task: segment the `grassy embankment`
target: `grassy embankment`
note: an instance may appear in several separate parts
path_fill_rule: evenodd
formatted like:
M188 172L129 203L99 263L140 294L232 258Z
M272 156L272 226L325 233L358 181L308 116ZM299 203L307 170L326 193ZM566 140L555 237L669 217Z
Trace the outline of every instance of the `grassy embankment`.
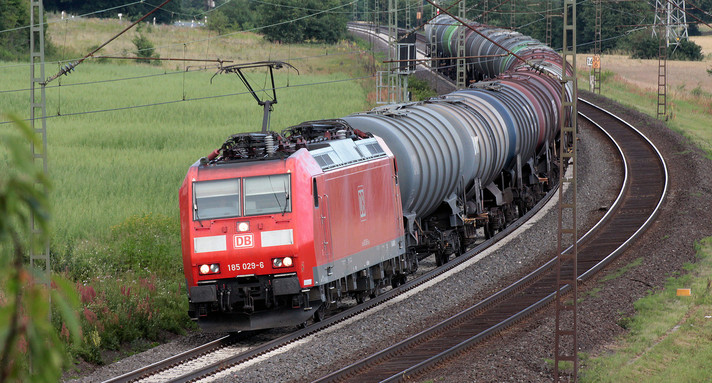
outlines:
M663 290L654 292L635 303L636 316L621 318L619 324L629 330L628 334L609 348L610 352L594 358L584 357L581 381L602 382L640 381L649 382L698 382L710 380L709 362L712 357L712 237L708 237L696 245L698 260L695 264L686 265L685 270L672 273ZM677 75L669 75L668 102L669 117L667 124L670 128L680 132L705 151L708 158L712 159L712 129L709 122L712 117L712 77L706 74L712 57L712 36L706 36L696 43L703 46L706 57L703 62L691 63L668 62L668 68L680 68ZM657 60L646 60L626 60L615 58L616 63L610 62L607 71L604 60L604 78L601 94L649 115L657 116ZM676 297L677 288L691 288L692 297ZM582 77L579 84L584 89L588 89L587 79ZM620 277L627 271L622 269L611 277ZM641 79L641 73L645 74L645 79Z
M51 244L53 268L75 281L83 302L82 322L84 343L70 347L76 354L94 363L104 363L101 350L119 349L122 344L160 340L163 331L181 332L188 326L179 239L177 192L188 166L217 147L231 134L261 130L262 110L235 75L219 75L210 81L216 69L184 71L184 63L166 62L159 65L137 65L130 61L94 62L90 60L47 87L48 136L50 176L52 180L53 232ZM212 40L215 34L204 30L162 26L143 29L162 57L215 58L245 62L272 59L292 62L302 74L277 71L278 102L272 115L271 128L277 131L305 120L339 117L368 108L368 81L347 81L365 75L366 56L361 55L353 43L345 42L335 46L269 44L256 34L242 33ZM50 37L67 58L79 57L123 28L117 21L89 19L50 24ZM17 90L0 95L0 113L14 113L26 119L29 113L28 70L27 66L1 62L0 91ZM106 55L132 55L131 32L106 48ZM266 84L263 74L253 73L256 88ZM47 78L56 72L56 65L47 65Z

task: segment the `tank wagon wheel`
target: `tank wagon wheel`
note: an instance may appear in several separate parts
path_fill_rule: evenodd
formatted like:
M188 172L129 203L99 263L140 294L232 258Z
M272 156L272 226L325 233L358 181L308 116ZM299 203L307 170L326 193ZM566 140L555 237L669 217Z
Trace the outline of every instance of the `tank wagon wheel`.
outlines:
M438 267L443 265L449 261L449 254L448 254L443 251L439 251L435 253L436 265Z
M360 292L358 293L357 293L355 298L357 303L357 304L361 304L365 302L368 294L368 292Z

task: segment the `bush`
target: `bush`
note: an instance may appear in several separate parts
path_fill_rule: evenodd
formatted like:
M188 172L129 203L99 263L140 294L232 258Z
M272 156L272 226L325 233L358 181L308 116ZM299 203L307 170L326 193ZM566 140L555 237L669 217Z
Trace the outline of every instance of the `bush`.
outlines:
M437 96L437 92L433 90L430 86L427 81L419 79L414 76L408 76L408 89L411 94L411 101L422 101Z
M101 356L101 349L117 350L123 344L128 344L138 340L146 339L151 341L162 340L162 332L184 333L185 329L191 326L191 322L187 315L187 301L184 293L185 289L182 283L158 279L155 274L145 277L139 277L134 273L126 273L121 278L107 277L96 277L85 283L76 283L76 289L80 293L82 304L80 313L83 341L69 345L74 354L92 363L101 364L105 362Z
M149 214L144 216L132 216L122 223L111 228L111 236L110 240L112 256L110 260L111 267L118 271L129 271L148 270L162 277L171 277L182 274L179 269L182 264L180 241L180 228L178 220L160 215Z
M634 37L630 46L632 58L643 59L654 59L658 58L659 52L659 41L658 37L652 37L646 34ZM701 61L704 57L701 52L702 48L693 41L682 39L677 47L668 47L668 59L672 60L691 61Z
M91 363L103 364L101 351L107 349L116 350L123 344L128 344L141 339L160 340L163 332L182 333L193 325L187 314L187 302L183 280L179 225L179 220L161 215L148 214L144 216L134 216L111 228L111 234L103 240L70 243L63 254L56 254L55 267L73 280L81 299L80 319L83 337L80 343L67 341L73 354Z
M702 48L698 45L692 41L688 40L682 40L678 46L671 55L671 59L675 60L696 61L701 61L704 57L702 53Z
M133 44L135 45L136 49L135 53L136 57L142 57L141 59L137 59L136 62L143 63L154 63L158 64L160 62L157 60L150 60L150 58L160 58L160 56L155 50L155 46L146 36L140 33L132 39Z
M0 160L3 170L0 174L0 264L0 342L3 346L0 350L0 382L55 382L60 378L63 366L67 360L60 334L49 320L50 309L55 312L54 319L65 323L61 336L75 341L79 339L79 323L75 310L79 302L69 283L63 279L53 276L50 281L41 282L43 271L26 264L27 249L41 244L48 234L50 210L47 195L50 184L43 171L34 165L28 143L38 145L38 138L28 124L13 116L8 116L17 128L17 132L6 129L0 133ZM29 234L30 215L41 230L39 234ZM41 368L29 369L30 363Z
M73 281L85 281L96 275L118 276L130 271L141 275L156 274L161 278L173 279L182 277L179 221L175 219L160 215L149 214L144 216L131 216L122 223L111 228L111 234L106 238L89 241L69 242L64 250L52 252L55 271L67 273Z

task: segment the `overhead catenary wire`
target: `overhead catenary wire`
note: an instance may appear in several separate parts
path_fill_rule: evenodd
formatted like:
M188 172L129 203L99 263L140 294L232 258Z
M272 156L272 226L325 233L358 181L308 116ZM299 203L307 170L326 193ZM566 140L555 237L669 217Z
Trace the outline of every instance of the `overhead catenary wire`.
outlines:
M109 79L81 82L75 83L61 84L65 87L70 86L76 86L91 85L112 82L126 81L171 75L180 74L184 73L184 71L168 71L160 73ZM339 56L344 55L377 53L386 51L385 47L384 49L366 50L356 50L332 53L327 53L316 55L305 56L290 58L289 61L294 61L314 59L329 56ZM7 93L23 92L30 91L30 88L20 88L18 89L0 90L0 94ZM199 72L209 68L202 67L198 68L191 68L189 66L186 72ZM48 85L46 89L52 89L58 87L58 85ZM109 58L105 56L97 56L93 58ZM29 66L29 64L25 63L17 66ZM229 60L221 60L224 62L233 62ZM275 59L282 60L283 58L278 57ZM192 59L186 60L191 61Z
M95 53L113 41L134 26L139 23L152 14L158 9L173 0L165 0L163 3L146 14L117 34L85 56L79 60L75 63L72 63L62 68L58 73L51 77L41 84L45 86L50 82L62 75L67 74L77 66L90 57Z
M154 74L141 76L136 76L119 79L114 79L94 81L81 83L69 84L63 84L63 86L69 86L86 85L99 83L120 81L151 77L168 75L181 73L185 74L185 71L178 71L174 72L166 72L158 74ZM19 89L15 90L4 90L0 91L0 93L18 92L25 91L29 91L29 89ZM332 54L325 54L328 55L348 54L360 52L365 52L360 50L359 51L355 51ZM291 60L297 60L301 59L325 56L326 55L317 55L315 56L306 56L302 58L294 58ZM576 45L580 46L590 44L593 42L586 43L580 43ZM192 68L188 71L198 71L201 69L194 69ZM605 40L615 39L617 37L612 37ZM23 65L29 65L27 64L20 64ZM49 86L48 89L53 87Z
M72 86L78 86L91 85L111 82L128 81L169 75L182 74L184 71L168 71L160 73L144 75L101 80L62 84L63 87ZM329 56L347 55L359 53L369 54L386 51L388 49L384 48L383 49L359 50L348 51L290 58L290 61L314 59ZM611 37L601 40L604 41L614 40L639 30L647 29L645 28L633 28ZM30 91L30 88L20 88L16 89L10 89L0 90L0 94L7 93L26 92ZM25 66L29 66L29 63L23 63L4 66L0 68L7 68ZM192 68L188 67L187 72L194 72L203 71L210 68ZM593 44L593 41L579 42L576 46L580 47ZM52 89L58 87L57 85L48 85L46 89ZM57 61L51 63L61 63L66 61ZM97 56L96 58L101 58L105 56ZM278 57L275 59L282 59ZM229 62L227 59L225 62ZM554 49L558 51L559 49Z
M143 3L143 0L139 0L133 2L104 9L91 12L80 15L77 15L78 19L96 14L107 12L115 9L132 6L134 5ZM31 28L29 24L24 26L22 26L4 30L1 30L0 33L10 32L12 31ZM46 21L42 24L46 26L51 24L63 22L70 19L59 19L55 21Z
M78 112L68 113L61 115L47 116L46 119L51 119L60 117L64 117L109 112L134 109L148 107L174 104L182 102L196 101L221 98L234 96L247 95L252 94L248 91L243 92L239 92L208 96L196 97L164 101L144 104L94 110ZM378 77L375 75L366 75L368 76L363 76L344 79L323 81L310 83L276 87L263 89L266 91L300 87L324 85L335 83L340 83ZM0 121L0 125L12 123L12 119L7 121ZM29 119L24 119L24 121L29 121Z

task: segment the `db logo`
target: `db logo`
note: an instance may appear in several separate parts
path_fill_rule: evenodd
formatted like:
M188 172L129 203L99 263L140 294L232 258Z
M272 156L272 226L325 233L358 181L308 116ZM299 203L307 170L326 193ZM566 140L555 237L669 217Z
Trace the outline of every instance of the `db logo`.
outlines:
M239 234L234 236L234 248L253 248L254 246L254 237L252 233L247 233L249 234Z

